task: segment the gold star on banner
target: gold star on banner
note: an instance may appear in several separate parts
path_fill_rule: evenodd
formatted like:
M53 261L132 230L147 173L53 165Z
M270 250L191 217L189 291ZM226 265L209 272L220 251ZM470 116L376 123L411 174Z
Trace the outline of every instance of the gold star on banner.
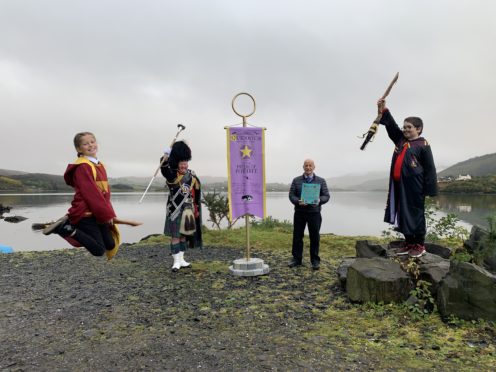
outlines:
M254 150L250 149L246 144L240 151L242 152L242 158L248 157L249 159L251 156L251 152Z

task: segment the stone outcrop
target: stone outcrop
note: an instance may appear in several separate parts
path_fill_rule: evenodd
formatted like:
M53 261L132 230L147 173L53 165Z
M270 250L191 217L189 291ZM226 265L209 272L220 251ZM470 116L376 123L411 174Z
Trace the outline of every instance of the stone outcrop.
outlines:
M441 281L438 291L437 300L437 304L440 314L445 317L453 315L459 318L471 320L480 318L488 320L496 320L496 276L484 269L474 264L462 262L452 262L448 275Z
M338 269L338 278L342 287L346 289L349 299L354 302L382 302L386 303L407 301L410 305L416 303L422 306L430 305L428 311L432 310L432 302L426 302L409 295L414 288L416 280L423 280L431 283L430 291L437 304L440 313L445 318L451 315L464 319L479 319L496 320L496 275L485 269L474 264L451 261L447 259L451 254L451 249L435 244L426 243L427 253L418 259L411 259L406 256L395 256L395 252L400 247L402 242L393 242L389 245L380 245L364 240L356 242L356 252L357 258L347 258L342 261ZM488 266L492 259L496 262L496 253L486 255L492 252L487 245L491 243L482 229L475 228L466 244L474 254L485 253L484 264ZM405 264L409 265L412 270L419 269L415 277L404 270Z
M408 274L402 270L400 264L391 260L376 257L374 258L358 258L349 266L346 281L346 290L351 301L358 302L382 302L387 303L404 301L409 297L409 293L413 288L413 284Z

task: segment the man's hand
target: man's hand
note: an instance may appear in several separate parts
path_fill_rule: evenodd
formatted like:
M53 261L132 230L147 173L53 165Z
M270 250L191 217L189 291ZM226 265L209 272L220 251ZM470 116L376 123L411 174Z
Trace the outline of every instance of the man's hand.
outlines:
M299 200L299 205L302 206L307 206L307 205L303 200Z

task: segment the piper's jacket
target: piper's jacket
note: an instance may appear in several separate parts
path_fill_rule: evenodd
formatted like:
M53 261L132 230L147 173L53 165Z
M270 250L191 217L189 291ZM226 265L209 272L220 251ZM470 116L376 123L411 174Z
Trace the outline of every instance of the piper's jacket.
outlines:
M317 184L321 185L320 189L320 193L319 197L320 201L318 205L307 205L303 206L299 205L299 200L301 199L302 185L305 181L303 174L293 179L290 189L289 194L289 198L291 202L295 207L295 212L314 213L319 213L321 210L321 206L329 201L330 197L329 191L326 183L325 179L319 177L314 173L313 179L311 183Z
M176 194L179 189L182 189L185 193L178 198L186 197L191 199L194 212L196 227L197 227L194 235L185 237L187 238L189 248L199 247L203 247L202 238L202 232L201 228L202 224L201 199L201 182L194 172L190 170L184 176L178 173L176 169L172 169L168 159L161 165L161 173L166 178L166 182L169 189L169 194L167 202L167 218L170 219L173 212L175 210L172 196ZM185 204L180 208L184 208ZM163 158L160 158L161 163Z
M391 163L388 197L385 212L384 222L397 225L397 230L404 234L411 235L426 234L425 211L425 196L436 196L438 191L436 170L431 149L425 138L421 137L411 141L407 140L387 108L382 117L380 123L385 125L388 135L395 145ZM405 146L407 147L401 169L399 182L392 179L396 160Z
M66 184L74 188L75 194L68 213L70 223L75 225L84 217L94 216L99 224L105 223L116 217L116 215L110 201L111 193L106 172L104 165L100 162L92 167L89 160L83 157L79 157L74 163L68 165L64 175L64 179Z

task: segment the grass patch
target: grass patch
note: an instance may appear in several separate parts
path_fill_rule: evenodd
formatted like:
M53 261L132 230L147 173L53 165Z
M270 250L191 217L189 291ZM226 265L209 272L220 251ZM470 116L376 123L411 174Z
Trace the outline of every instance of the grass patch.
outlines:
M496 327L494 322L469 322L456 319L444 323L437 312L415 319L405 304L352 304L339 286L336 273L337 268L343 258L355 255L355 241L367 239L380 244L382 239L362 236L357 237L322 235L320 249L322 269L314 273L308 266L295 269L286 268L286 262L291 256L292 233L283 226L268 227L263 225L252 225L250 237L253 255L261 254L271 267L271 273L266 276L251 278L239 278L228 275L228 263L219 260L194 262L191 274L208 285L209 293L196 308L204 315L219 322L210 325L222 335L226 324L252 336L264 327L273 327L269 342L291 349L301 359L312 365L314 355L321 355L323 360L340 360L359 369L360 365L372 366L376 370L466 370L493 371L496 355ZM244 249L246 244L245 228L227 230L204 230L204 247L220 247ZM305 237L304 260L308 260L309 237ZM154 242L168 242L166 238L154 237Z

